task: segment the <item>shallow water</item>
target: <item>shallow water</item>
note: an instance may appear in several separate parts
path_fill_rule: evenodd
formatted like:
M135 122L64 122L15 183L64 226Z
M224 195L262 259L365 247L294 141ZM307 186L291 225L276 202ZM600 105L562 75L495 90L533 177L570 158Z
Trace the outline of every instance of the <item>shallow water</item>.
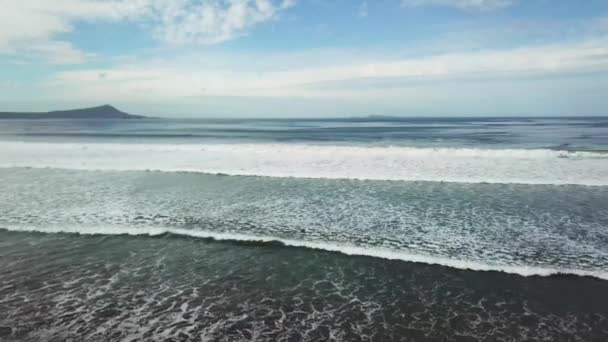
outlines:
M2 231L0 325L12 332L7 341L48 341L81 340L93 341L240 340L325 340L366 341L372 340L453 341L512 340L579 341L602 341L608 332L608 309L602 300L608 292L608 281L569 276L537 277L526 278L502 273L465 271L442 267L364 257L354 257L333 253L268 244L216 242L172 235L153 237L129 236L83 236L64 234L38 234Z
M226 240L277 241L287 245L329 250L345 253L438 264L467 269L496 270L524 275L564 273L589 275L608 280L608 193L603 187L479 184L304 179L261 177L235 177L187 173L79 171L26 169L0 169L4 183L0 199L3 204L0 226L11 230L55 233L157 235L165 233Z

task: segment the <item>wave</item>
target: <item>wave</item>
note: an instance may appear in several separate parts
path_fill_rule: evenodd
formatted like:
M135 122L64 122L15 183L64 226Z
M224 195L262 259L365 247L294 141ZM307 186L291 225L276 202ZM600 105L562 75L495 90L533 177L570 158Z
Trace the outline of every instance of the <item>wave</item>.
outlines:
M600 151L565 151L546 149L506 149L394 147L291 144L247 144L243 143L227 144L155 144L0 142L0 167L21 167L93 170L185 172L247 176L379 180L479 183L500 183L608 186L608 153Z
M521 265L507 265L487 264L482 262L462 260L409 253L404 251L375 247L367 247L316 241L294 240L271 236L262 236L233 233L227 233L175 228L150 227L146 228L110 227L97 227L93 230L85 230L75 227L48 227L44 229L18 226L0 228L7 231L74 234L81 235L111 235L148 236L152 237L167 235L183 236L218 241L225 241L264 244L279 244L283 246L326 251L352 256L362 256L385 259L442 266L457 269L475 271L507 273L526 277L537 276L546 277L560 275L567 275L598 278L604 280L608 280L608 272L602 271L567 269Z

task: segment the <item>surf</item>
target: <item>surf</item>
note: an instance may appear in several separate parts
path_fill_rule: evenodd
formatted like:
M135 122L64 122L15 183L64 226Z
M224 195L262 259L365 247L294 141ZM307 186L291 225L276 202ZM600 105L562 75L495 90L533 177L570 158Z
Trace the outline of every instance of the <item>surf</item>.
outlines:
M440 266L456 269L483 272L499 272L526 277L547 277L564 275L595 278L608 281L608 272L592 270L569 269L511 264L504 265L484 263L480 261L463 260L412 253L402 250L328 242L289 239L273 236L218 232L177 228L151 227L120 227L112 226L88 228L71 226L41 228L16 225L12 226L3 225L0 230L16 232L24 232L50 234L67 234L87 236L105 235L124 236L160 237L168 235L223 242L245 243L249 245L268 246L283 246L289 248L299 248L337 253L349 256L358 256Z
M323 145L278 143L184 144L77 143L0 142L0 168L18 167L121 171L189 172L240 176L285 177L297 178L415 181L473 183L570 185L608 186L608 154L602 152L541 149L430 148L397 146Z

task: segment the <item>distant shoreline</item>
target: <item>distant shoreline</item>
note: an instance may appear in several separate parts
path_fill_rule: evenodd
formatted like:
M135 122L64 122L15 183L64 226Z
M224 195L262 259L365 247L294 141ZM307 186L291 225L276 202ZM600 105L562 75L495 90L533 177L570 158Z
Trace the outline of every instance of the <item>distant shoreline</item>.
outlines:
M23 119L28 120L61 119L142 119L151 118L145 116L129 114L121 111L110 105L103 105L101 106L77 109L43 112L0 112L0 120L19 120Z

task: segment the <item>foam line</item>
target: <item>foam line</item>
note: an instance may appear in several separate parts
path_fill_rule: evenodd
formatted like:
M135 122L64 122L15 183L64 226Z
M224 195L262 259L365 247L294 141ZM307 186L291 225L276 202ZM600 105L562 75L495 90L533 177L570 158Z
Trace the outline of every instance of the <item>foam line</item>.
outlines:
M187 172L249 176L343 179L422 181L474 183L565 184L597 186L608 185L608 154L600 152L581 151L575 152L549 150L445 148L383 147L290 144L148 144L0 142L0 167L22 167L91 170Z
M97 227L93 229L85 229L74 227L47 227L43 229L19 226L4 227L0 229L23 232L58 233L63 233L83 235L119 235L142 236L157 236L169 234L221 241L271 243L277 242L289 247L305 248L339 253L351 256L364 256L384 259L444 266L457 269L476 271L490 271L507 273L526 277L535 276L572 275L586 277L592 277L608 281L608 272L600 271L550 268L522 265L495 265L474 261L461 260L408 253L409 252L383 248L358 246L314 241L308 241L287 239L270 236L258 236L234 233L222 233L198 230L154 227L145 228L113 227Z

